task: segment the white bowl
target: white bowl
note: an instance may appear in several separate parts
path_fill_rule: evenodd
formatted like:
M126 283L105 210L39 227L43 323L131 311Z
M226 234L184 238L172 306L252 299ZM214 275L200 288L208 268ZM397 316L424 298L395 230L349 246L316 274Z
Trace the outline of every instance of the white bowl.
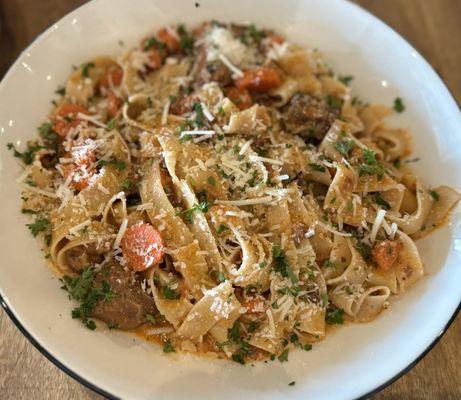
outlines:
M461 298L461 244L460 215L455 213L451 223L418 243L428 274L373 323L347 326L330 335L310 352L294 352L287 363L259 363L243 367L234 363L176 354L164 355L158 346L141 341L122 333L88 330L70 316L71 304L44 263L38 245L25 228L26 219L19 213L20 191L14 182L21 169L6 148L8 142L22 144L35 135L37 127L49 110L54 90L64 82L73 64L77 65L93 56L120 51L119 39L129 47L149 32L167 23L175 22L196 23L203 20L252 21L261 26L274 28L300 44L322 49L332 67L341 74L354 74L353 88L359 96L369 101L391 104L397 95L404 99L408 109L395 120L396 124L409 127L414 134L415 156L422 157L415 167L428 184L445 183L461 189L461 177L458 171L461 164L461 121L459 111L452 97L434 71L416 51L387 26L355 5L339 0L242 0L224 1L200 0L198 9L192 0L95 0L68 15L38 38L18 59L0 85L0 161L1 215L0 290L3 306L21 330L45 355L80 382L109 397L148 399L229 399L233 398L272 399L352 399L378 391L404 373L434 345L457 313ZM296 386L287 386L290 381L296 381Z

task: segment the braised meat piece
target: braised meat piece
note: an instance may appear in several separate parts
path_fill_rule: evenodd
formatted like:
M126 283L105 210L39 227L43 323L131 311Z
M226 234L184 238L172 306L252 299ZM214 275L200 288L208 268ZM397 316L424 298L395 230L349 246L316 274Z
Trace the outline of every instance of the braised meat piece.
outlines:
M320 140L322 140L325 135L332 125L337 116L337 112L329 107L325 102L317 100L306 94L295 94L288 104L282 110L285 127L288 132Z
M143 291L141 287L141 282L137 274L125 269L120 265L116 263L111 263L101 269L95 278L94 286L103 288L103 281L106 281L114 295L108 300L100 299L91 312L91 316L99 319L109 324L114 325L123 330L133 329L148 321L146 319L146 314L154 315L157 313L154 300Z

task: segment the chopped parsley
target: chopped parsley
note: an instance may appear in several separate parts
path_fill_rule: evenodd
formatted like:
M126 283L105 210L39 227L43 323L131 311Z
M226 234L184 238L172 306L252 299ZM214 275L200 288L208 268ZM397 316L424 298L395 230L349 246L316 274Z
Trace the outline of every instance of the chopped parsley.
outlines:
M241 334L240 329L240 322L237 320L233 325L229 333L229 341L217 345L221 348L227 345L233 344L239 346L232 356L232 360L239 363L243 365L245 364L245 357L249 351L249 342L245 341ZM253 328L256 329L256 326Z
M280 362L282 363L288 361L289 349L286 349L277 357Z
M201 127L204 125L205 117L203 111L202 105L199 103L194 103L193 108L194 113L195 111L195 119L193 123L194 126L195 124L195 127Z
M226 278L223 272L214 270L216 271L212 271L212 275L213 275L215 279L222 283L226 281Z
M377 175L380 180L387 171L385 167L377 161L376 156L373 150L367 149L363 149L363 156L364 162L359 165L359 176L368 175Z
M440 200L440 196L439 193L433 190L432 190L429 192L431 196L435 201L439 201Z
M341 309L331 305L327 308L325 318L326 323L331 325L338 324L343 324L344 322L343 316L345 312Z
M275 271L279 273L284 277L289 277L293 284L299 281L298 277L294 274L286 258L285 252L278 246L274 246L272 250L273 257L274 259Z
M262 30L257 29L255 25L251 24L240 37L240 40L243 44L248 45L252 43L260 44L258 43L260 43L262 39L266 37L266 33Z
M102 296L101 296L103 301L108 302L115 298L117 296L115 292L113 292L108 282L104 280L101 285L102 285Z
M58 87L55 92L57 94L61 96L65 96L66 92L66 91L65 87Z
M328 261L325 261L323 266L326 268L332 268L336 269L337 268L336 263L330 260L326 260Z
M132 185L132 181L128 178L127 178L123 180L121 184L121 188L125 191L129 191Z
M171 300L179 299L180 297L180 295L174 290L167 286L163 288L163 295L166 299Z
M329 95L327 95L325 99L326 104L332 109L336 111L338 111L341 109L342 105L342 100L336 97Z
M340 139L334 143L334 148L343 155L346 159L349 155L350 151L354 148L355 144L354 140L348 139Z
M146 316L145 315L147 321L153 324L157 323L156 322L156 320L154 316L150 314L147 313Z
M223 224L219 225L217 229L217 233L220 234L227 230L229 230L229 227L227 225Z
M371 258L371 247L368 245L362 242L357 242L357 243L355 246L356 249L361 255L364 259L364 260L369 261Z
M27 224L26 225L34 237L35 237L41 232L48 231L51 225L49 219L39 219L34 222L35 223Z
M405 109L405 107L403 103L403 100L399 97L397 97L394 101L393 109L398 113L402 113Z
M309 163L309 167L315 171L321 172L325 172L326 170L324 166L320 164L314 163Z
M164 43L160 42L154 37L150 37L150 38L146 40L144 47L144 51L146 51L153 47L155 47L159 49L163 49L165 45Z
M192 51L194 47L194 40L193 38L188 32L183 24L180 24L177 29L178 33L180 37L180 47L183 51L188 52Z
M21 209L21 212L24 214L37 214L40 212L30 209Z
M210 185L215 186L216 186L216 179L212 176L211 176L207 178L207 181Z
M44 123L38 127L39 134L45 139L53 142L57 141L59 137L55 131L53 130L53 126L51 122L46 122Z
M177 216L180 215L184 215L184 217L188 222L193 223L194 212L199 211L206 213L209 209L209 204L207 201L203 201L195 205L191 208L183 211L177 211L175 215Z
M106 127L108 131L109 129L109 131L114 129L116 125L116 122L114 118L112 118L107 122Z
M355 77L348 75L344 75L346 76L339 76L338 79L340 82L346 85L349 85L350 83L354 78Z
M99 301L110 301L115 297L115 293L111 289L109 283L105 281L102 282L101 287L94 287L94 281L96 274L95 270L91 267L87 267L83 270L81 275L74 278L69 276L64 276L63 281L65 284L64 288L68 291L71 298L80 302L80 305L72 310L72 317L80 319L85 326L89 329L93 330L97 327L94 322L88 319L93 309Z
M167 340L164 345L163 350L164 353L168 353L175 352L175 349L170 340Z
M385 200L383 199L379 193L376 193L374 197L375 203L385 209L388 210L391 208L390 204Z
M95 68L95 64L92 62L88 63L87 63L82 66L82 75L85 77L89 77L89 69L91 68Z
M13 151L14 158L15 157L21 159L21 160L24 164L29 165L34 161L36 152L42 149L43 147L41 146L28 144L27 150L23 152L21 152L17 151L15 147L12 143L8 143L7 146L8 149Z
M248 333L252 333L258 328L259 324L257 321L252 320L252 321L249 322L247 329Z
M111 165L117 169L117 170L122 171L126 168L126 164L124 161L116 159L111 159L107 161L105 160L99 160L97 165L101 167L107 165Z

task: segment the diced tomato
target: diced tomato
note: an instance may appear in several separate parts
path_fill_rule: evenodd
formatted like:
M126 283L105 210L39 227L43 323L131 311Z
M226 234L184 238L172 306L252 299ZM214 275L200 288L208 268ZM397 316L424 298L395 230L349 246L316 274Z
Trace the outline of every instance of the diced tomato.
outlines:
M211 26L211 22L207 21L196 27L192 30L192 36L196 39L202 37L206 30L207 29Z
M265 303L263 298L252 298L245 301L244 301L242 305L247 309L247 313L254 314L258 314L265 313L267 308L267 306Z
M149 53L150 67L155 70L161 67L163 60L163 58L161 52L157 49L153 48L149 50Z
M276 45L281 45L285 40L282 36L274 34L269 36L268 36L261 42L262 48L264 52L267 52Z
M398 258L400 249L402 248L402 243L397 241L391 240L385 240L378 243L373 247L372 254L374 260L377 264L379 269L386 271L390 270L395 263Z
M272 35L267 38L268 40L269 41L274 44L280 44L284 43L285 39L282 36L274 34L275 35Z
M231 86L226 89L226 96L241 110L247 109L248 108L252 106L253 102L253 101L249 92L245 89L238 89L237 87Z
M110 91L107 97L107 112L110 117L115 117L119 109L122 104L122 100L117 97L112 91Z
M253 69L244 71L244 75L242 77L235 79L235 85L238 89L243 90L247 90L257 92L265 92L278 87L282 84L282 80L279 74L275 69L268 67L259 67Z
M65 103L58 107L54 113L53 122L53 129L60 137L65 137L69 130L79 125L83 121L77 117L78 113L89 115L89 112L83 107L75 104L69 103Z
M180 48L180 44L178 38L166 28L161 28L157 33L157 39L161 42L165 44L167 48L170 52L177 52Z
M96 160L95 156L94 151L90 150L85 150L83 148L77 152L73 152L71 156L74 162L70 163L61 164L61 168L65 179L70 175L72 175L71 186L77 190L80 191L88 187L90 182L93 178L95 174L95 170L93 169L92 165Z
M151 225L143 221L128 228L127 228L122 239L121 244L122 252L128 267L136 271L142 271L152 266L159 264L162 260L164 255L165 249L164 243L161 234Z
M109 68L101 79L98 86L99 86L99 91L108 91L111 87L111 82L113 86L120 86L123 76L123 72L121 68L117 66L114 66Z

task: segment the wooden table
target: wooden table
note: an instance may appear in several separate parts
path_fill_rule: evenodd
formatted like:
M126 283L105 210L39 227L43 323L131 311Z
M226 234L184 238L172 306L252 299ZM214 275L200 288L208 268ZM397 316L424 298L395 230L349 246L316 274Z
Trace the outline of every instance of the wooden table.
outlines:
M356 0L356 2L376 15L395 29L414 45L436 69L459 103L461 102L461 79L459 75L461 62L461 48L458 43L461 36L461 0ZM101 397L70 378L39 353L21 334L1 309L0 314L0 399L102 399ZM461 317L458 317L444 337L426 357L412 371L372 398L376 400L395 399L461 399ZM69 11L84 3L84 0L0 0L0 78L23 48L28 44L43 30Z

